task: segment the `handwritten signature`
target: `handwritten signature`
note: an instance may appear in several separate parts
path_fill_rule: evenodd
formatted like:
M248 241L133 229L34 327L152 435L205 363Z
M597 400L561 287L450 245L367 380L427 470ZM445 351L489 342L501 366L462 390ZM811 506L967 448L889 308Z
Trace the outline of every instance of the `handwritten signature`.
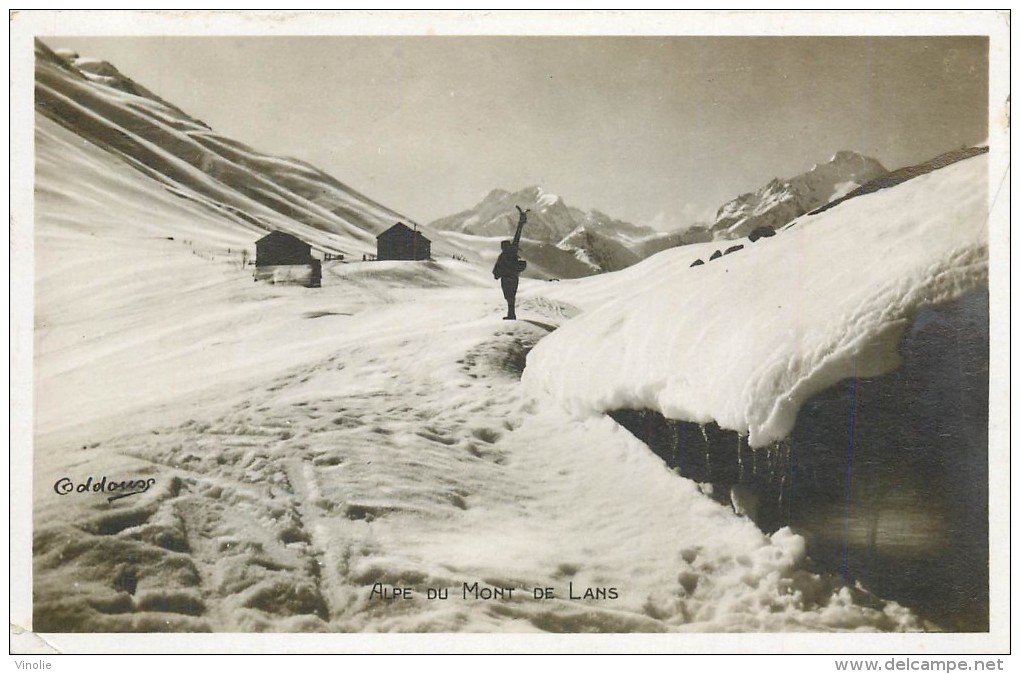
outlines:
M70 477L65 476L57 480L53 486L54 490L58 495L63 496L74 493L82 494L91 492L96 493L109 493L108 502L112 502L116 500L148 491L156 482L156 478L122 480L110 479L103 475L98 479L90 475L84 482L75 483Z

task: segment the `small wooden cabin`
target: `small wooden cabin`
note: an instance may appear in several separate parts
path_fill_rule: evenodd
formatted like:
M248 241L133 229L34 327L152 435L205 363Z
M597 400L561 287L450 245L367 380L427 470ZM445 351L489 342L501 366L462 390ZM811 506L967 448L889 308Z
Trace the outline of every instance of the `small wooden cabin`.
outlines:
M310 244L306 243L294 236L280 231L273 231L256 242L255 281L263 280L274 284L278 283L297 284L309 287L319 287L321 283L321 261L312 256Z
M377 260L427 260L431 258L431 241L415 229L413 230L403 223L399 222L377 236Z
M293 265L308 264L311 259L311 245L306 243L294 236L280 231L273 231L256 242L256 267L280 265Z

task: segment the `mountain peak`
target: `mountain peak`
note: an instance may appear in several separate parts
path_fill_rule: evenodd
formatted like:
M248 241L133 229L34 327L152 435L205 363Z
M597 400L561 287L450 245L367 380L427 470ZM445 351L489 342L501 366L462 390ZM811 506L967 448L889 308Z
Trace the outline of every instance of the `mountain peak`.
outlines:
M40 40L35 39L35 54L37 69L45 64L56 66L65 72L90 83L112 88L131 95L148 99L163 106L175 116L211 130L205 123L191 117L175 106L126 76L109 62L89 57L83 57L77 52L68 48L51 49Z
M88 80L96 83L108 85L131 94L151 96L151 94L143 89L129 78L123 75L117 68L107 61L88 57L83 57L76 51L65 48L53 49L53 53L84 76Z
M847 150L840 150L835 153L830 160L829 163L838 163L852 161L858 161L862 160L869 161L875 161L858 152Z
M540 208L546 208L563 203L561 198L554 194L542 192L539 196L536 202Z
M542 206L548 206L562 200L560 197L547 191L539 185L533 185L524 188L513 194L514 198L523 202L541 207Z
M827 163L814 165L808 171L787 179L774 178L755 192L744 194L723 205L718 211L716 221L712 228L715 238L727 239L740 238L759 226L767 226L777 229L803 214L815 209L886 173L886 169L876 160L854 151L840 150Z
M458 232L479 236L509 236L514 233L518 220L514 206L531 210L523 234L523 238L571 253L595 271L607 271L619 269L637 261L640 257L630 249L637 239L654 234L654 230L614 219L600 211L586 211L567 205L562 198L539 185L531 185L511 193L500 189L492 190L484 200L468 210L434 221L431 225L435 229Z
M511 194L508 191L500 188L495 188L486 195L482 201L482 203L488 203L501 201Z

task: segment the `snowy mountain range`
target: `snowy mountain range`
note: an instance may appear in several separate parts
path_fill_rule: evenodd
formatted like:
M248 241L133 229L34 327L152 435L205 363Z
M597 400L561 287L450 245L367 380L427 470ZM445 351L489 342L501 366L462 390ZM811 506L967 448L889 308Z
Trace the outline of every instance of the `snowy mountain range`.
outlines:
M641 242L658 234L654 229L615 219L597 210L586 211L568 205L560 196L548 192L536 185L514 192L496 188L470 209L434 221L429 225L434 229L478 236L508 238L513 236L517 222L516 205L531 210L522 237L534 242L553 246L570 253L583 263L588 273L615 271L630 266L644 257L639 251ZM561 276L575 276L574 270L563 269Z
M209 251L251 247L252 243L270 230L286 231L312 244L318 250L357 258L376 251L375 236L399 221L415 224L432 242L433 258L453 256L489 267L500 249L491 236L504 236L516 223L514 201L533 210L521 252L530 263L526 276L537 278L573 278L623 268L643 257L627 249L628 241L654 231L618 221L596 211L586 212L565 206L561 200L536 188L517 194L495 191L485 202L482 210L489 225L431 228L375 201L304 161L265 154L223 135L121 73L114 65L66 50L53 50L36 40L36 114L64 128L71 136L40 122L40 143L55 156L70 155L70 147L83 141L136 171L141 178L153 181L159 192L202 213L200 230L169 218L156 223L139 217L135 226L149 234L185 239ZM557 246L566 237L572 237L570 244Z
M228 238L236 245L248 245L271 229L292 233L320 250L354 257L375 252L375 236L399 221L417 224L414 220L367 197L319 169L299 160L268 155L225 136L121 73L112 63L84 57L70 50L53 50L36 40L36 112L120 160L161 186L169 194L192 203L212 215L219 226L188 235L210 241ZM453 255L484 265L499 251L491 237L511 235L516 224L514 203L532 209L521 252L533 263L526 275L541 278L571 278L624 268L647 256L643 241L664 240L654 230L618 220L596 210L586 211L567 206L561 198L534 187L512 193L496 189L474 208L420 228L433 243L433 256ZM171 236L182 233L168 229L159 233ZM235 227L250 233L237 237ZM51 142L59 142L56 134L50 134ZM668 246L652 244L656 251Z
M85 58L67 50L53 51L37 39L35 45L36 111L113 155L160 184L173 195L195 203L251 231L253 241L266 231L279 230L298 236L321 250L351 255L375 252L375 236L399 221L414 222L406 216L376 202L315 167L295 159L267 155L220 134L119 72L116 67L106 62ZM441 235L427 230L435 253L464 254L468 252L448 245Z
M788 179L773 179L755 192L744 194L721 206L710 229L713 240L742 238L758 227L780 228L800 216L839 198L888 172L878 161L855 152L839 151L827 163L813 166L810 170Z
M635 246L635 251L643 259L670 248L711 241L713 237L708 225L704 223L696 223L685 228L656 234L641 241Z
M171 195L192 202L249 232L252 241L270 230L281 230L302 238L320 250L353 256L375 252L375 236L399 221L414 223L412 218L384 206L304 161L265 154L220 134L121 73L114 65L65 50L54 51L36 40L36 108L39 113L113 155L160 184ZM496 188L472 208L419 227L432 241L434 256L454 255L485 265L498 249L492 239L512 236L516 223L515 205L531 209L521 253L534 262L525 275L540 278L570 278L620 270L667 248L712 240L741 238L759 226L780 227L886 173L880 162L853 152L840 151L829 162L787 180L774 179L755 192L742 195L720 207L715 222L665 233L614 218L597 210L584 210L568 205L564 199L535 185L515 192Z
M515 231L516 221L515 205L532 209L522 237L570 253L593 273L619 271L668 248L712 241L743 238L759 227L781 228L798 217L839 199L889 172L878 161L852 151L839 151L827 162L789 179L774 178L755 192L743 194L719 207L714 223L695 223L682 229L665 232L615 219L597 210L586 211L567 205L561 197L534 186L514 192L496 188L472 208L429 223L432 229L484 237L511 237ZM548 275L568 277L578 276L578 269L549 264ZM551 258L546 250L545 259Z

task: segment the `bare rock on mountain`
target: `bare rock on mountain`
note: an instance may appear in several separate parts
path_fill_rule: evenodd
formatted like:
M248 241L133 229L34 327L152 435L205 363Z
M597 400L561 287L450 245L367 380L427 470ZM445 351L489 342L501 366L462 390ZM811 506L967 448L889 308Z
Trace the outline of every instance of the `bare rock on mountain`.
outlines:
M806 172L788 179L774 179L755 192L744 194L721 206L711 230L714 239L734 239L744 237L758 228L767 227L777 230L796 218L839 198L888 172L878 161L855 152L839 151L827 163L815 166Z

